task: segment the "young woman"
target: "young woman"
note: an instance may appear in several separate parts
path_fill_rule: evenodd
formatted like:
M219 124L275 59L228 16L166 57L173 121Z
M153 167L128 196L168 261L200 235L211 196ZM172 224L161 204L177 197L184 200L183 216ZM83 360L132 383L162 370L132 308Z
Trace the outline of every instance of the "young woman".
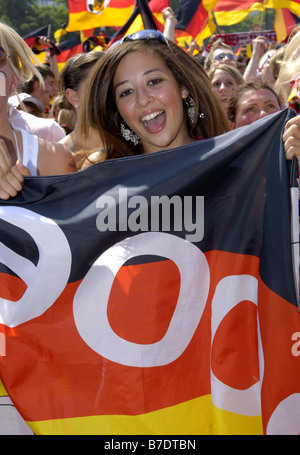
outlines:
M222 64L217 67L213 68L208 74L210 80L214 89L217 93L220 99L226 115L229 102L231 98L239 86L241 86L245 82L242 75L238 69L233 67L226 64Z
M1 183L1 190L13 196L16 192L10 193L12 185L16 185L16 189L21 189L22 180L21 173L35 175L45 175L62 174L74 172L74 162L71 152L62 144L50 143L42 140L24 130L13 128L8 113L8 99L11 95L15 94L19 83L28 80L34 75L37 77L41 84L43 84L43 80L32 62L36 62L36 58L24 41L12 28L0 22L0 153L0 178L9 173L8 179ZM13 167L18 161L18 165L12 168ZM25 165L29 170L24 169Z
M204 138L210 138L228 131L228 122L220 107L218 99L212 90L210 82L202 66L174 43L169 41L158 31L145 30L128 37L111 47L94 69L88 84L80 122L83 136L88 137L90 127L98 130L102 139L107 159L152 152L178 146ZM97 154L90 157L93 162L97 161ZM98 157L103 160L103 153Z
M60 73L59 80L59 95L61 99L59 106L67 112L74 113L75 117L75 125L72 131L63 138L60 142L69 147L69 148L73 154L75 161L79 159L78 153L85 149L88 150L95 148L102 148L102 144L101 139L97 131L90 129L88 136L83 145L79 129L77 120L80 114L86 82L90 73L95 65L103 58L105 52L99 51L94 51L92 52L79 54L69 59L64 66Z

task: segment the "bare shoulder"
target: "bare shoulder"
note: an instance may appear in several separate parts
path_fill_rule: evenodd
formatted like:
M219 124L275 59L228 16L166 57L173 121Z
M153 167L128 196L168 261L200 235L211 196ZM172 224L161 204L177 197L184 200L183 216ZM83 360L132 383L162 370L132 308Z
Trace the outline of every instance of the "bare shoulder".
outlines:
M75 171L75 166L73 156L70 149L65 144L56 142L49 142L39 138L39 140L38 168L40 175L46 175L67 174Z
M83 161L80 167L80 171L81 170L85 169L93 165L106 160L106 155L105 151L101 150L97 150L89 154Z

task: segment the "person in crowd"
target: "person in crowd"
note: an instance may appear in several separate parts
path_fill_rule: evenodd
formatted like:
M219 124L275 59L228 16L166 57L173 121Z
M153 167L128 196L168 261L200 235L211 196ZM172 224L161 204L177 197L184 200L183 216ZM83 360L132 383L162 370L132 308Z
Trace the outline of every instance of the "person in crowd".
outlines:
M249 61L249 57L248 57L246 48L242 48L244 49L241 49L236 58L237 62L237 68L240 72L243 76L245 71L245 70Z
M46 142L34 135L30 134L25 130L17 129L11 122L8 110L8 99L12 93L14 93L20 81L25 82L35 76L42 85L42 79L37 69L33 64L35 57L29 48L19 35L10 27L2 23L0 25L0 83L1 87L0 106L0 148L1 154L0 161L1 174L5 175L9 174L8 181L2 182L1 186L4 193L7 186L10 188L10 183L15 184L21 189L21 185L18 181L17 172L24 172L33 175L45 175L62 174L74 172L74 163L72 155L69 149L62 144Z
M26 93L19 93L16 95L14 95L8 99L8 103L12 106L19 110L22 110L31 114L37 117L42 117L43 119L44 107L40 100L34 97L33 97Z
M58 120L58 116L60 109L61 100L61 96L57 95L53 98L51 105L51 110L50 117L56 120L56 121Z
M268 58L266 60L263 64L261 68L261 78L263 82L266 82L276 91L275 85L278 78L279 73L282 61L283 61L285 52L285 45L283 45L274 49L274 53Z
M65 132L54 119L46 118L44 116L37 116L23 110L18 110L15 106L10 104L10 99L8 100L9 108L9 115L11 124L16 128L20 128L25 130L32 134L34 134L41 138L50 142L58 142L65 136ZM51 101L54 91L54 74L50 68L45 65L41 67L39 60L32 54L34 57L35 68L40 71L35 71L35 75L28 80L20 81L19 86L14 89L13 95L20 93L26 93L32 97L38 99L43 106L43 112L45 112L45 106ZM0 24L0 32L6 24Z
M232 66L237 68L237 60L232 48L228 45L222 42L221 39L216 39L218 40L214 41L207 56L205 60L204 67L207 72L208 72L215 67L219 65L224 63Z
M201 65L173 42L168 40L158 31L145 30L123 39L121 43L113 45L94 68L86 88L84 103L80 118L80 127L84 138L88 137L90 128L96 129L102 138L106 159L154 152L186 144L200 139L213 137L228 131L228 122L212 89L206 73ZM95 152L90 157L92 163L104 159L103 152Z
M40 138L50 142L59 142L65 135L64 131L56 121L55 119L41 117L39 116L33 115L27 111L21 110L16 108L10 104L10 98L8 101L8 112L11 124L16 128L20 128L25 130L32 134L36 135ZM12 95L12 96L17 94L16 90Z
M49 66L45 65L40 65L37 67L43 79L43 84L41 84L39 79L35 76L30 80L20 85L20 91L27 93L39 99L43 104L45 108L51 105L51 102L56 93L57 89L55 82L55 75Z
M168 7L164 9L162 13L164 21L165 21L163 34L167 39L172 41L175 42L175 28L178 21L172 8Z
M242 75L238 69L226 64L223 64L210 70L208 76L212 84L213 89L216 91L221 101L225 113L227 116L227 110L229 102L231 98L239 86L243 84L244 80Z
M276 91L282 95L284 101L298 113L300 113L300 99L297 93L298 92L297 87L300 81L300 30L294 33L286 45L285 48L284 56L281 62L277 80L275 86Z
M83 144L78 126L77 118L80 114L81 107L83 102L84 92L87 79L92 69L104 56L104 52L100 51L91 51L93 52L79 54L69 59L66 63L61 71L59 81L59 88L61 100L60 104L61 112L58 119L59 124L66 129L67 134L60 142L68 146L74 155L76 162L79 158L79 153L85 149L90 150L90 149L102 147L101 139L98 133L91 128Z
M233 128L237 128L246 125L250 124L268 115L272 114L281 110L279 99L276 93L268 84L261 82L250 82L240 86L230 100L228 107L228 118Z
M76 125L77 120L75 111L69 109L61 108L59 111L57 120L60 126L64 129L66 136L71 134L74 130ZM67 138L65 137L62 139L64 140Z
M259 65L261 59L267 51L267 38L264 36L257 36L252 42L252 53L244 73L243 77L246 82L254 82L258 80L260 76L260 70Z

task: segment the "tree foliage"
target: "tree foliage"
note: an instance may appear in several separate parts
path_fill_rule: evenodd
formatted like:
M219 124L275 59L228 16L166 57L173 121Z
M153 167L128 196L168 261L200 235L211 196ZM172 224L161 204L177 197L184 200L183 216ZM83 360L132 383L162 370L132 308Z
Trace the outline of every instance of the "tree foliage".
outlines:
M0 21L4 22L12 27L22 36L23 36L32 31L46 25L51 24L51 38L53 35L54 31L61 27L62 24L68 22L68 0L56 0L50 5L43 6L39 4L38 0L1 0Z

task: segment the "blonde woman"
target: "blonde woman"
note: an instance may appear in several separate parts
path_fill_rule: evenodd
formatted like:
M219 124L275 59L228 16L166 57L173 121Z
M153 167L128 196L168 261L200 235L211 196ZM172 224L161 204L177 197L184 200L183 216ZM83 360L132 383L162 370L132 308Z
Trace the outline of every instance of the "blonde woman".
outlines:
M68 148L61 144L47 142L21 129L17 129L12 126L9 115L8 104L8 98L17 92L18 83L28 81L34 74L43 85L43 80L33 63L38 63L33 53L21 37L10 27L0 22L0 149L1 153L0 160L0 179L9 174L8 178L0 184L0 189L3 193L2 196L12 196L16 194L12 188L12 184L21 189L23 180L21 173L33 175L47 175L71 173L75 170L72 154ZM19 165L11 167L17 163ZM24 170L24 166L29 169Z

